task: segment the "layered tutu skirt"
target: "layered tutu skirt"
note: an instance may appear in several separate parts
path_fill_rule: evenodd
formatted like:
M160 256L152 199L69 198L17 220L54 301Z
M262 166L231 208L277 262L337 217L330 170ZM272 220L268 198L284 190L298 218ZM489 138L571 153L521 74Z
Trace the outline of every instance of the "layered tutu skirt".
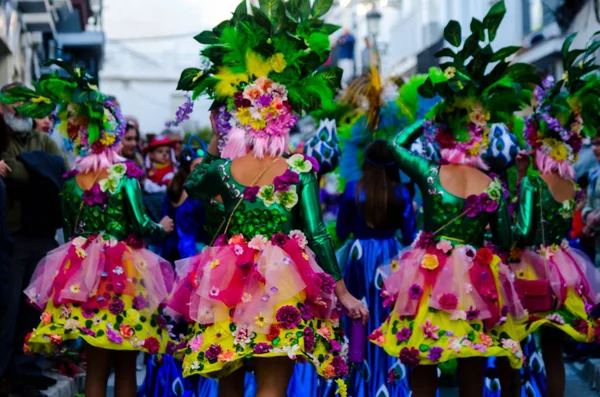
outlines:
M570 247L566 241L559 246L543 247L536 251L528 249L520 253L521 261L512 267L517 280L542 280L547 283L552 303L550 309L530 313L527 323L520 327L520 332L524 334L532 333L542 325L548 325L558 328L579 342L596 342L600 326L597 321L589 316L592 309L598 302L598 292L600 292L600 273L586 255L579 251Z
M452 246L447 240L428 248L411 247L403 250L386 270L390 274L384 284L385 305L392 305L393 309L386 321L368 337L372 342L384 348L389 355L399 358L404 365L433 365L456 358L481 357L507 357L514 368L520 368L523 360L516 320L524 317L525 313L511 283L511 272L489 248L476 249L470 246L461 244Z
M283 356L295 360L301 358L313 363L320 375L329 378L346 376L348 371L346 361L347 347L339 322L339 307L334 295L335 281L317 265L314 254L306 247L304 236L277 234L269 241L261 237L247 242L241 237L234 237L225 245L208 248L198 255L177 263L178 280L169 306L192 322L183 364L184 376L199 374L210 377L226 376L242 366L245 359Z
M81 338L93 346L113 350L140 350L150 353L163 353L177 350L174 335L170 335L171 319L162 309L174 282L174 274L170 264L141 246L133 239L122 241L100 235L78 237L52 251L39 263L25 292L31 304L43 312L40 325L28 335L24 350L36 353L52 354L68 348L69 342Z

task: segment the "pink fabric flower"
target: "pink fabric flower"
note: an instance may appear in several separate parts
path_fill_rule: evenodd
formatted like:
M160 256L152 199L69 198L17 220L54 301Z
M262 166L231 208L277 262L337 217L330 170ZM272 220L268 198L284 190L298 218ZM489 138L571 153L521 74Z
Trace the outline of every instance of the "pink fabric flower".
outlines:
M436 244L436 248L446 254L452 250L452 245L449 241L445 240L441 240Z
M159 350L160 346L160 343L157 338L153 337L149 337L144 340L143 348L144 347L149 353L153 354L157 354Z
M439 338L437 331L441 330L440 329L440 327L432 324L430 320L431 319L426 319L426 321L424 324L420 324L420 327L423 329L425 338L430 338L436 340L440 339Z
M421 286L417 284L412 284L410 288L409 289L409 297L414 300L415 300L419 299L422 295L423 294L423 290Z
M458 304L458 300L455 294L449 293L444 293L439 300L439 303L442 309L445 310L452 311L456 309Z
M412 334L412 333L410 329L411 328L405 327L398 332L397 331L396 337L399 342L403 342L409 340Z

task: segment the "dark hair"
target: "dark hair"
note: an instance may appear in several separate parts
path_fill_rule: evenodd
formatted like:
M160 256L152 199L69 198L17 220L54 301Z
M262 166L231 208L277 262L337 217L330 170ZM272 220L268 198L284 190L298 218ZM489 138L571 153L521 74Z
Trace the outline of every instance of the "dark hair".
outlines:
M127 121L126 124L126 128L125 133L127 133L130 129L134 129L136 132L136 142L139 143L140 139L141 139L139 130L137 128L136 124L132 121Z
M169 200L173 203L178 203L183 193L184 188L184 184L186 180L191 172L191 167L192 163L196 157L187 153L191 150L188 148L184 148L182 152L182 159L179 167L176 173L173 178L168 185L167 190L167 196Z
M400 182L400 175L392 154L385 140L374 140L367 148L365 152L365 159L363 165L363 176L358 183L357 195L360 197L362 190L365 194L365 219L368 226L376 229L395 226L401 222L402 213L406 204L396 193L396 189Z

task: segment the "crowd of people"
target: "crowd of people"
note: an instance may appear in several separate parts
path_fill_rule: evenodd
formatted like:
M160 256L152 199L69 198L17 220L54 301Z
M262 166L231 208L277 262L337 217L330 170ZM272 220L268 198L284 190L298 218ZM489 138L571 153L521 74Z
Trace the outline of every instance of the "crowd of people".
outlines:
M530 66L507 61L517 48L490 49L506 10L499 0L482 21L474 19L463 48L460 24L452 20L444 31L450 47L438 54L453 60L398 90L399 113L409 121L382 139L386 117L375 65L347 89L366 93L367 101L336 102L340 73L322 67L329 57L329 26L320 19L327 11L319 1L308 12L290 2L275 2L283 13L237 8L232 18L195 38L205 45L201 67L184 70L177 88L213 99L209 116L214 136L206 143L169 130L143 139L136 119L123 117L118 101L99 92L95 81L80 68L55 60L56 72L42 76L33 90L15 82L0 89L0 327L2 395L36 396L57 381L44 373L53 364L66 374L85 372L85 397L106 396L109 373L115 372L115 395L262 397L301 396L437 396L441 382L456 377L462 396L565 396L565 340L580 343L576 354L597 354L593 346L600 341L600 248L600 139L594 135L600 126L600 82L594 57L597 41L584 50L571 50L572 35L563 48L565 76L556 80ZM314 137L300 145L289 144L301 114L321 121ZM339 195L323 194L324 180L341 168L345 176L353 166L357 176L345 181ZM596 156L590 170L574 169L579 152ZM136 363L140 352L145 355L146 381L136 385ZM339 143L331 120L319 120L331 115L348 132ZM177 113L176 124L190 115L188 102ZM434 102L423 112L422 99Z

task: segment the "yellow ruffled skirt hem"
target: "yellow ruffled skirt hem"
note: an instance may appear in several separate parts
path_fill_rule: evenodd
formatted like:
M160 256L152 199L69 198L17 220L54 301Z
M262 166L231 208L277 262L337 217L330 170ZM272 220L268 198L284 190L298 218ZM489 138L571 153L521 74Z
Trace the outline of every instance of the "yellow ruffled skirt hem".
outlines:
M122 310L117 310L113 307L113 312L106 308L84 311L78 305L70 304L55 306L52 300L47 304L46 309L42 314L40 325L27 336L24 347L25 352L30 353L48 355L60 354L76 348L74 342L80 338L88 344L95 347L111 350L124 351L142 351L153 354L162 353L176 350L176 342L169 334L168 330L170 318L159 311L152 313L147 309L137 310L133 308L133 297L127 296L121 296L123 304Z

